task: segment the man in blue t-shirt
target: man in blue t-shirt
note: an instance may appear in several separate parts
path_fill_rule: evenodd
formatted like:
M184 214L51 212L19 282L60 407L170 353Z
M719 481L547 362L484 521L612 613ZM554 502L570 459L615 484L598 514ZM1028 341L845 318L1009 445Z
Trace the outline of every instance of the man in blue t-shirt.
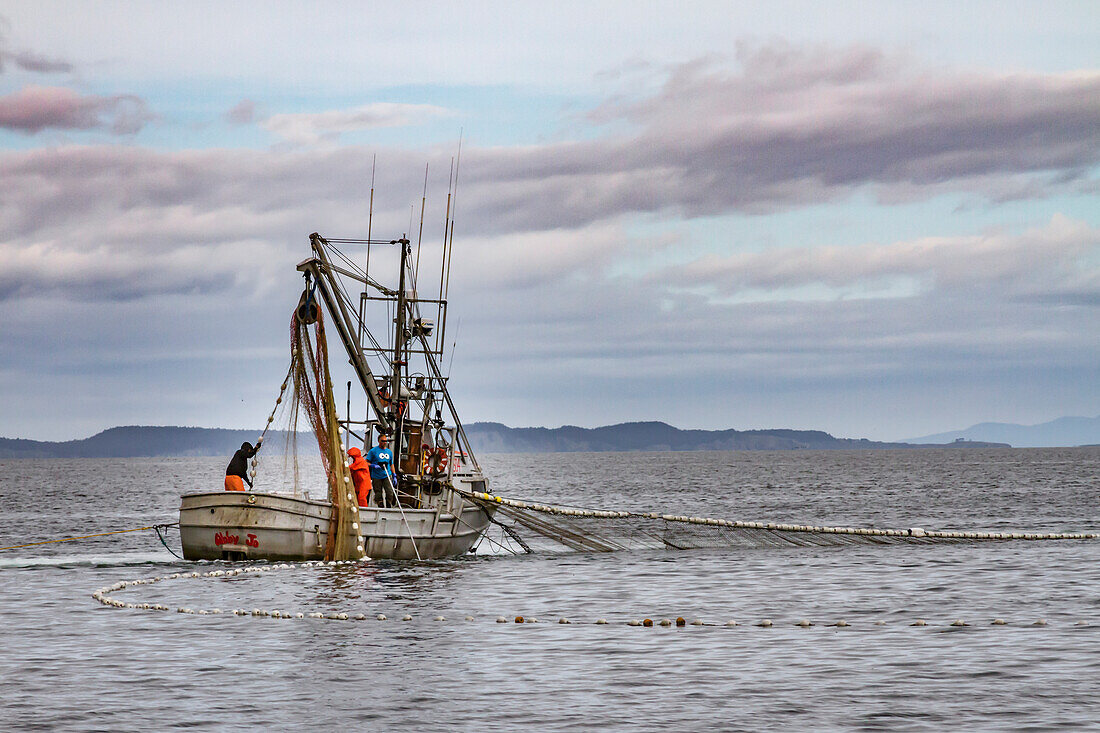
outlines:
M394 488L396 487L396 478L393 472L393 455L388 446L388 436L380 434L378 438L378 445L372 448L363 458L370 464L370 474L373 493L379 506L387 507L395 504Z

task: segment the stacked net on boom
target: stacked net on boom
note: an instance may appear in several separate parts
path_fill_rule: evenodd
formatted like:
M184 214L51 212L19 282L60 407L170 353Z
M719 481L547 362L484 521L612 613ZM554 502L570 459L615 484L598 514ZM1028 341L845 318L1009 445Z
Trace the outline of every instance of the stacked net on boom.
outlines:
M474 492L469 497L485 505L496 507L495 523L503 534L497 546L513 552L513 544L528 552L543 550L609 551L651 549L689 549L739 547L810 547L950 543L1005 540L1083 540L1100 538L1100 533L1050 533L982 532L818 526L741 521L650 512L596 510L520 501Z

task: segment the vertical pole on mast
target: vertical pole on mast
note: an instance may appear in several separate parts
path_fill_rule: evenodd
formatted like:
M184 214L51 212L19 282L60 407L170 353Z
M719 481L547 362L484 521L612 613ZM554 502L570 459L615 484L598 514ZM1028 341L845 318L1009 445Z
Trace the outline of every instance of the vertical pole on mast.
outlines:
M399 282L395 323L394 355L392 385L391 404L395 405L398 412L394 419L395 433L393 440L393 449L396 465L400 466L402 446L404 414L401 410L401 392L406 342L405 338L406 280L406 269L410 246L407 236L403 236L397 243L401 249ZM395 493L395 499L399 500Z
M409 240L404 237L396 242L400 245L400 269L395 322L394 356L393 369L393 380L392 389L394 390L393 399L397 400L400 396L398 390L402 374L403 356L405 345L405 338L406 274L407 257L409 253Z

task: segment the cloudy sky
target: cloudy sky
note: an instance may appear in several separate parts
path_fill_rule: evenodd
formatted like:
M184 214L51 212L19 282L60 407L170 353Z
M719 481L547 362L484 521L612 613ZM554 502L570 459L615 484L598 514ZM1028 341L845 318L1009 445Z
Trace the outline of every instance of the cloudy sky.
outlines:
M377 159L374 234L389 237L407 231L429 170L424 256L438 255L451 162L462 138L452 285L453 384L465 421L494 420L517 426L659 420L689 428L815 428L850 438L901 439L989 420L1027 423L1100 412L1100 11L1093 2L815 2L139 3L0 0L0 436L70 440L122 423L259 428L268 414L288 362L288 319L301 285L294 265L308 253L308 233L365 237L372 164Z

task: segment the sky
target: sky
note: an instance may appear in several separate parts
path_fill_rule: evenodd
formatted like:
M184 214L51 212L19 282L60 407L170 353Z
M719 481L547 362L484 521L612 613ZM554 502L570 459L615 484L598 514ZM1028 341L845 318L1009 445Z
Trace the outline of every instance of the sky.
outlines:
M374 175L373 235L390 238L416 229L426 181L423 261L438 261L452 164L459 158L447 346L452 390L463 420L548 427L659 420L687 429L821 429L842 437L896 440L993 421L1029 424L1100 412L1100 11L1094 2L402 2L0 2L0 436L52 440L78 439L119 424L262 428L289 363L289 318L302 286L295 265L309 254L308 235L364 237Z

